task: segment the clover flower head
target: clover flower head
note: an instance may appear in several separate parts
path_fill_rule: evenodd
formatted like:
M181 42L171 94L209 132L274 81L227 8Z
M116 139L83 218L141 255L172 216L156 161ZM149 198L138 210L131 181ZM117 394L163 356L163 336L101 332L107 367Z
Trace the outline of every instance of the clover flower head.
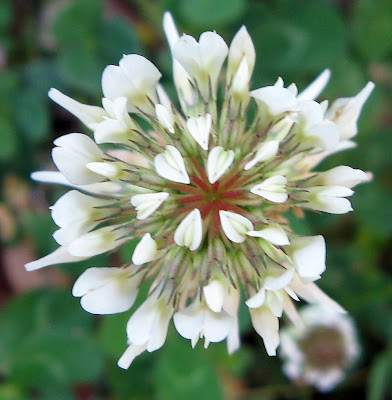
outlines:
M303 322L301 328L287 327L281 330L281 345L279 353L284 362L283 369L287 376L294 381L312 385L322 392L328 392L332 390L345 378L346 370L352 366L361 354L354 321L346 314L337 313L330 309L319 305L309 305L302 308L299 313Z
M300 320L293 303L301 298L312 303L321 303L340 312L345 311L314 284L324 271L326 251L323 236L304 237L293 233L284 215L288 211L314 210L342 214L352 210L349 200L354 185L369 180L369 174L344 165L322 173L312 170L324 157L351 146L348 141L357 133L357 122L361 108L374 86L371 82L354 98L337 100L329 109L315 100L328 81L330 73L327 69L307 88L300 93L293 83L286 88L281 78L273 85L250 91L251 76L255 65L255 49L246 28L242 27L229 45L215 32L204 32L198 40L188 35L179 35L171 15L165 12L163 24L173 59L173 76L179 102L172 102L159 82L161 74L151 62L137 54L124 55L117 66L107 66L102 75L102 107L81 104L53 88L49 93L50 98L72 113L93 132L93 139L83 133L70 133L55 140L52 158L59 172L40 171L33 174L35 180L68 185L73 189L61 197L52 208L53 219L59 228L53 236L60 246L55 252L25 266L29 271L55 264L81 261L101 253L112 252L133 240L137 243L131 258L123 267L94 266L83 273L74 286L73 294L81 298L82 307L96 315L127 311L132 306L141 283L151 282L150 291L144 303L131 316L127 328L129 346L118 364L127 369L136 356L145 351L155 351L164 344L171 318L180 335L195 344L203 337L206 345L227 339L229 353L239 348L238 309L241 297L248 307L254 328L262 338L269 355L275 355L279 342L279 319L284 311L295 324Z

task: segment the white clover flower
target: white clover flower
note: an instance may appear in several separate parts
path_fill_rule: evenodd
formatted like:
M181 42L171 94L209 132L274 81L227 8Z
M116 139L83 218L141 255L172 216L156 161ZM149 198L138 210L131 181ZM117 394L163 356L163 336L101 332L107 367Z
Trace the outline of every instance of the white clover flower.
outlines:
M307 88L300 93L294 83L286 87L280 77L274 85L250 91L249 87L255 63L255 49L245 26L238 31L229 47L216 32L204 32L198 42L189 35L179 36L172 17L166 12L163 23L173 58L173 76L178 95L180 109L159 84L161 74L151 62L135 54L125 55L116 66L107 66L102 75L103 108L82 104L53 89L48 93L51 98L81 120L94 133L94 140L82 133L71 133L56 140L52 155L59 172L41 171L33 174L33 178L42 182L62 184L73 188L52 206L53 219L59 227L54 236L60 247L52 253L26 265L26 269L33 270L56 264L81 261L101 253L112 252L134 240L137 244L127 264L120 268L103 266L87 269L76 282L73 291L88 312L104 314L125 311L133 305L140 283L151 281L150 293L140 308L131 316L127 328L129 346L119 361L121 368L128 368L135 358L144 351L155 351L164 344L171 318L180 335L190 340L193 347L202 336L206 344L227 340L228 351L232 353L240 346L238 311L243 290L254 328L262 338L269 355L275 355L279 342L279 319L284 312L295 325L302 325L294 304L301 299L341 312L345 311L314 284L325 270L326 248L322 236L301 237L293 233L283 214L290 209L316 210L339 214L351 211L351 204L345 197L352 195L352 187L369 179L370 174L342 165L322 173L311 170L326 156L351 146L347 140L355 134L359 113L373 86L370 82L361 93L352 99L339 99L328 111L326 102L319 104L315 100L328 81L330 73L327 69ZM216 101L219 84L224 94L222 103Z
M315 386L320 392L327 392L333 390L345 377L346 370L350 368L359 356L360 350L354 322L348 315L342 314L320 305L313 305L302 308L299 314L304 325L298 327L288 327L281 330L281 347L279 353L284 362L283 369L287 376L294 381Z

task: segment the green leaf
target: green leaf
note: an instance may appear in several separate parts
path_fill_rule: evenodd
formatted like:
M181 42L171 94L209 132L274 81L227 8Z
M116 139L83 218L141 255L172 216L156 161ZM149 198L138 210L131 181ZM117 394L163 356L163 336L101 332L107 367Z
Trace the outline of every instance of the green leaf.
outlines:
M46 139L49 135L49 115L47 98L39 94L35 91L29 90L25 90L20 92L19 91L15 116L17 125L24 135L33 142L38 143Z
M82 48L70 48L59 55L58 62L58 68L66 83L72 87L78 90L87 92L93 95L99 95L101 91L100 85L101 79L101 75L105 66L103 62L100 58L97 53L88 51Z
M194 25L201 29L207 28L208 29L214 29L219 26L229 24L238 19L243 15L246 10L246 2L243 0L182 0L179 5L178 12L187 23Z
M164 400L183 399L192 400L215 400L222 399L222 389L217 371L213 367L206 357L205 351L200 343L196 349L192 349L189 341L187 341L175 335L169 335L166 343L159 353L159 358L157 362L155 374L155 383L157 391L157 400Z
M295 5L282 10L278 9L264 17L260 15L260 20L254 28L250 30L260 62L256 67L256 73L265 71L274 73L276 77L284 73L319 73L322 69L332 66L340 60L345 51L345 35L343 21L333 6L327 2L315 2L311 0L298 1Z
M17 133L13 124L9 118L9 116L0 114L0 130L1 134L0 139L1 143L0 150L0 161L11 161L15 157L18 150L18 138Z
M99 347L91 338L76 331L64 332L59 332L54 329L34 335L20 343L16 353L12 359L10 366L11 381L23 387L43 387L49 382L57 385L91 381L98 377L101 372L103 365L103 357Z
M392 357L391 352L384 352L376 357L372 364L370 373L368 381L368 387L367 400L382 400L387 398L387 391L391 384L392 368Z
M103 22L101 25L99 32L99 38L100 52L104 59L106 64L118 64L118 62L124 54L136 53L137 54L141 53L140 44L137 36L131 24L127 21L116 19L115 21Z
M390 206L390 194L388 192L375 182L358 187L356 194L353 200L353 207L355 211L354 216L359 222L366 225L370 229L386 234L392 232L392 209Z
M392 2L380 0L362 0L357 2L354 16L352 24L353 36L354 41L357 48L363 56L372 61L386 59L392 50L392 36L391 31L392 9Z
M54 34L60 46L73 47L79 46L88 49L96 48L98 44L96 37L97 32L101 23L103 8L103 3L99 0L75 0L67 6L54 22L53 29Z

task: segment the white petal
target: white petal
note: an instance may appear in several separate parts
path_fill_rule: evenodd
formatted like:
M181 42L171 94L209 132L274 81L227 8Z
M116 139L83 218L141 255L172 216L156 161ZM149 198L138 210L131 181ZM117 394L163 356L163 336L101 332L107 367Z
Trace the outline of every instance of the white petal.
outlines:
M259 237L264 239L275 245L281 246L283 245L287 245L290 243L286 233L282 227L278 224L273 223L269 225L265 228L257 231L251 231L247 232L247 235L255 237Z
M105 68L102 77L102 88L105 97L114 100L119 97L126 97L128 100L128 110L134 112L138 112L137 107L150 106L147 96L156 97L155 93L156 87L161 76L160 72L150 61L143 57L135 54L125 55L120 61L118 66L111 65Z
M179 39L179 35L177 30L172 16L170 12L165 12L163 16L163 28L170 47L172 49L174 45L177 41Z
M226 236L232 241L236 243L240 243L244 241L248 232L253 230L253 224L246 218L238 214L232 212L220 210L219 213L222 228Z
M48 93L49 97L58 104L74 115L83 123L87 126L103 121L103 118L107 116L106 110L100 107L87 105L80 103L73 99L65 95L56 89L51 88Z
M171 133L175 133L175 130L173 126L174 124L174 116L172 111L161 104L155 104L155 109L158 121L160 124L162 126Z
M187 215L181 222L177 228L174 235L174 239L175 243L179 246L184 246L188 248L193 251L197 249L200 245L202 240L202 220L200 211L197 209L195 209Z
M53 252L40 259L25 264L25 268L27 271L31 271L46 267L52 265L77 262L89 257L83 257L75 256L70 253L67 248L62 246L57 249Z
M215 147L209 152L207 164L207 170L209 182L212 184L219 180L219 179L228 169L231 165L234 160L234 151L230 150L225 151L222 146Z
M89 257L107 252L114 249L129 240L129 238L124 237L129 231L125 229L115 229L117 226L107 226L85 234L80 237L71 243L68 247L69 252L73 255L80 257Z
M95 142L86 135L78 133L70 133L72 134L65 135L55 140L54 143L57 147L52 150L52 157L54 162L59 170L70 182L81 185L99 182L103 180L103 177L92 172L85 167L88 162L101 161L104 154L95 143Z
M330 119L337 123L339 128L341 141L349 139L355 136L358 130L357 123L360 113L364 104L372 92L375 86L373 82L369 82L355 97L349 98L342 98L335 101L331 106L326 115Z
M192 136L196 141L204 150L208 150L209 137L212 123L212 119L211 115L207 113L205 117L192 117L187 120L186 124L189 131Z
M300 100L312 100L316 99L323 90L327 84L330 78L331 73L329 69L326 69L309 85L298 95L297 99Z
M278 346L280 341L279 336L279 323L278 319L269 309L265 307L254 309L249 309L253 325L256 331L262 338L268 355L271 356L276 356L276 350Z
M209 282L209 284L203 287L203 291L206 302L212 311L217 312L221 312L224 303L226 292L226 288L224 284L218 279L214 279Z
M346 166L339 166L326 171L321 173L311 180L312 184L321 185L321 186L328 185L333 185L344 186L350 189L360 183L369 181L369 177L364 171Z
M154 162L155 168L157 173L162 177L172 181L182 183L189 184L190 180L187 172L185 166L183 158L179 151L175 147L168 145L163 153L160 154L155 157Z
M282 203L286 201L288 197L287 193L285 188L287 183L287 179L283 176L279 175L268 178L261 183L252 187L250 190L250 192L259 196L263 197L268 200L274 202L278 203Z
M315 280L325 271L326 267L325 263L326 257L325 239L320 235L316 236L304 237L293 235L290 236L291 242L291 246L287 247L287 249L294 263L294 265L300 277L306 280Z
M173 317L173 321L176 329L181 336L187 339L199 338L201 329L203 325L204 317L203 313L201 312L200 305L194 302L186 308L180 311L175 313Z
M155 212L166 199L168 198L169 194L165 192L160 192L158 193L151 193L136 195L131 197L130 203L136 208L137 212L137 219L141 220L145 219Z
M264 287L262 287L257 293L248 299L245 303L249 308L258 308L262 306L265 300L266 296L266 291Z
M264 282L264 287L269 290L279 290L284 288L289 285L293 278L294 274L294 268L286 269L280 266L276 266L272 264L268 266L267 273Z
M341 313L347 313L338 303L333 300L320 289L317 285L312 282L308 283L304 283L297 277L295 277L290 285L293 290L298 294L298 296L311 303L321 304L326 306L326 307Z
M230 45L228 59L228 72L230 76L235 74L242 60L245 58L247 63L248 72L248 76L251 76L254 68L256 55L254 46L251 38L244 25L236 34L233 39Z
M132 262L136 265L141 265L148 262L152 261L160 257L160 252L158 251L156 242L154 241L149 233L146 233L141 240L136 246L132 256Z
M354 192L349 188L342 186L314 186L316 187L307 188L307 193L301 193L297 194L299 198L303 198L309 202L303 206L317 210L335 214L344 214L353 210L350 201L342 197L351 196Z
M253 167L258 163L267 161L275 157L278 152L279 146L279 141L277 140L272 140L270 141L264 142L259 148L256 153L255 157L244 166L244 169L247 170L251 169Z
M134 359L146 350L146 346L136 346L131 344L126 350L119 360L117 364L120 368L124 369L128 369L132 363Z
M258 105L261 109L266 111L271 117L277 116L288 111L295 111L297 106L297 101L295 96L289 89L272 86L268 86L266 87L255 90L250 93L252 97L254 97Z
M86 168L95 173L109 179L119 179L122 173L122 165L121 163L113 162L90 162L86 164Z
M233 318L229 314L224 311L218 312L207 311L205 316L204 329L203 328L205 338L210 342L214 343L219 342L225 339L228 335L232 326L233 322Z
M234 95L240 96L240 98L248 98L249 94L248 90L250 78L249 74L249 70L246 57L244 57L233 79L232 85L231 89Z
M267 292L266 305L275 316L279 318L281 317L283 312L284 298L284 293L286 293L282 290L277 290L279 291L269 291Z

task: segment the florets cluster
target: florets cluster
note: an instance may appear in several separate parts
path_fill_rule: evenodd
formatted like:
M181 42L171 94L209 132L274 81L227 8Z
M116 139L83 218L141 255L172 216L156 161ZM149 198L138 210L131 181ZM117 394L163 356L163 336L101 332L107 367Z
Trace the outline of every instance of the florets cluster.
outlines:
M59 228L53 236L60 246L54 253L26 265L28 271L55 264L77 261L117 249L131 241L138 240L130 262L120 267L96 267L86 270L75 283L72 294L81 298L82 308L97 315L127 311L132 306L142 281L150 280L151 287L148 297L130 318L127 328L129 346L118 364L126 369L139 353L156 350L164 344L169 323L172 318L177 331L194 345L204 336L205 345L227 339L229 353L239 348L238 309L242 290L255 330L263 338L268 355L275 355L279 340L279 319L284 311L295 324L299 319L293 303L300 297L311 302L322 302L337 310L344 311L313 283L325 270L325 243L322 236L305 237L294 234L283 214L291 209L298 213L305 209L340 214L353 210L348 199L354 185L369 179L366 173L343 165L321 173L311 171L325 156L352 146L351 138L356 135L359 112L374 86L371 82L355 97L336 100L331 106L314 101L329 80L329 70L325 71L301 94L293 83L286 88L280 77L274 85L250 91L249 86L255 63L255 51L251 38L243 26L235 36L229 47L216 32L204 32L198 41L187 35L179 36L170 13L164 15L164 29L172 52L174 82L178 93L180 109L170 100L159 81L161 74L151 62L139 55L124 55L118 66L108 65L102 76L103 108L82 104L51 88L49 97L81 120L94 134L94 140L85 134L71 133L55 140L52 158L60 172L37 172L32 176L38 180L65 184L74 187L52 206L52 217Z

